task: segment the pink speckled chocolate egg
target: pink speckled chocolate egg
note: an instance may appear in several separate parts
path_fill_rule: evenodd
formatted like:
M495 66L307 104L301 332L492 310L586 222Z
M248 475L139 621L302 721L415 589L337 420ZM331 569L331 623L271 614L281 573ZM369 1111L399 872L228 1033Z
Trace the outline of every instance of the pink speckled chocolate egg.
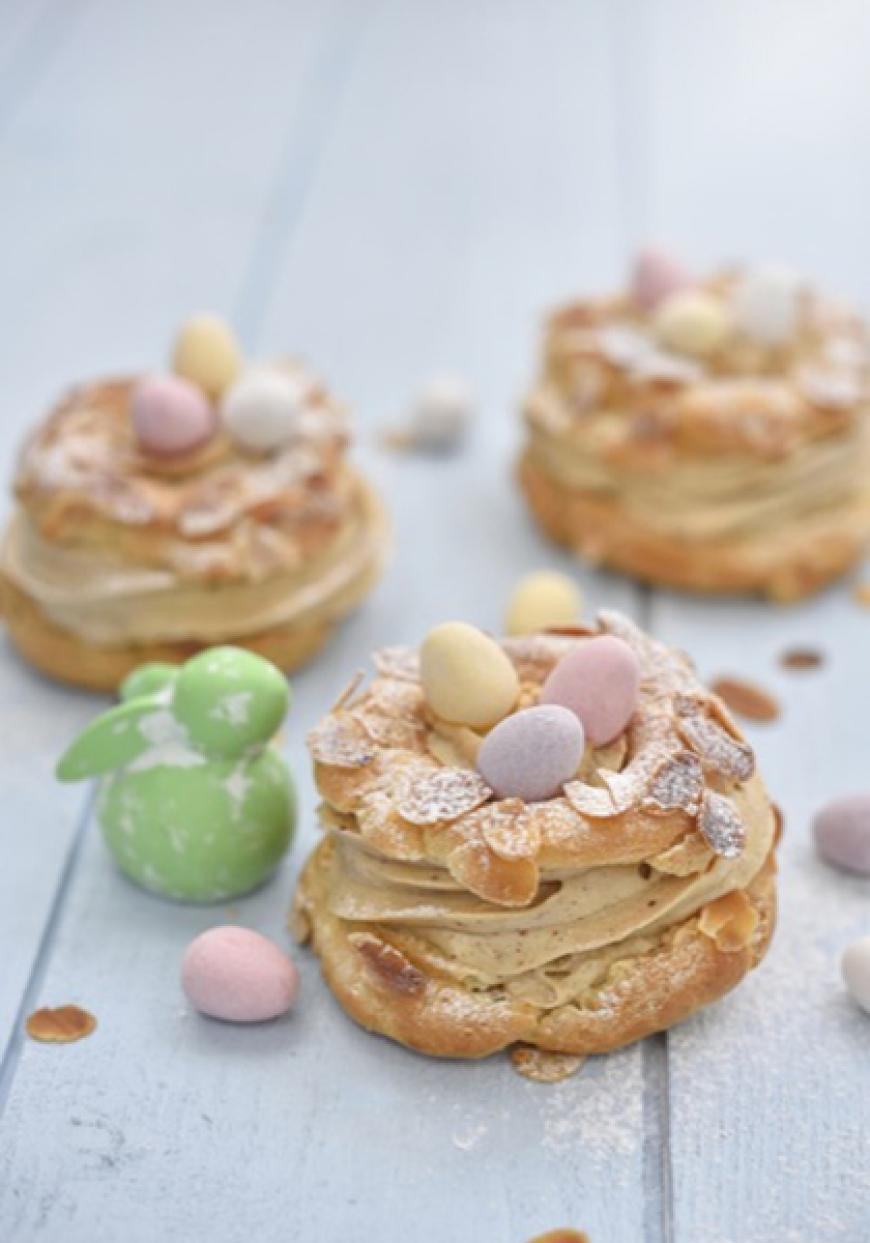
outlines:
M181 976L182 987L190 1003L203 1014L233 1022L255 1022L272 1019L286 1012L293 1005L299 984L298 970L292 960L278 945L255 931L234 925L213 927L194 939L187 948L182 961Z
M584 744L583 728L575 713L557 705L546 705L524 709L505 718L495 726L485 738L478 754L477 766L481 775L499 797L518 797L527 802L541 801L555 796L575 774L583 754Z
M640 677L638 658L626 642L614 636L604 635L581 643L554 667L541 688L541 703L560 705L573 711L582 723L587 740L594 746L606 744L618 736L626 727L636 708Z
M818 852L825 860L838 866L865 875L870 875L870 792L842 796L830 802L817 813L813 821L813 832Z
M170 457L187 453L204 443L214 434L218 423L215 413L204 392L189 381L177 376L151 376L140 380L133 393L131 403L131 415L135 436L143 451L159 457Z
M632 277L632 295L635 302L645 311L652 311L667 297L673 293L688 288L693 282L689 274L678 260L663 250L655 248L648 248L640 253L636 260Z

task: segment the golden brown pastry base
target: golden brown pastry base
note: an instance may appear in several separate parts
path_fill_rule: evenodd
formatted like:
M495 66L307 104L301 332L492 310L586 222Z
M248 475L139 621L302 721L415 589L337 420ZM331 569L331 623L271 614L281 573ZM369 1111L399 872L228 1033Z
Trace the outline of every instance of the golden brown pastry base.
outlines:
M865 497L848 509L809 516L785 530L763 533L757 539L727 542L679 541L655 531L639 522L616 500L568 488L544 472L524 453L518 467L519 481L532 510L547 535L597 564L606 565L656 585L709 593L759 593L781 602L792 602L808 596L849 569L862 556L870 531L870 507Z
M59 627L44 615L34 601L5 576L0 575L0 597L3 607L3 617L10 637L21 654L41 672L57 680L96 691L115 691L128 673L142 664L155 661L181 663L210 644L193 641L156 642L122 646L96 646ZM339 619L318 620L308 625L296 624L226 641L256 652L289 673L307 661L327 642Z
M327 879L330 845L328 838L314 851L303 872L297 902L297 916L306 924L329 986L349 1014L364 1027L383 1034L424 1054L446 1057L484 1057L519 1041L550 1051L579 1055L607 1052L674 1025L729 991L763 957L773 932L776 913L773 854L745 891L759 918L750 944L727 953L699 929L698 913L664 932L658 946L647 954L615 963L600 986L573 1002L548 1011L499 993L464 989L451 980L427 975L397 950L391 950L389 927L345 922L328 912Z

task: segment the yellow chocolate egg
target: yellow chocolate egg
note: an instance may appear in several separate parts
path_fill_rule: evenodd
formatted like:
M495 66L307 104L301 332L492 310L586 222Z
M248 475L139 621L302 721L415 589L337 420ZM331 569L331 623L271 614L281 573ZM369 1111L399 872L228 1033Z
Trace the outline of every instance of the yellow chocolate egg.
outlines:
M663 344L676 351L694 356L705 356L713 353L725 343L733 328L733 322L730 312L722 301L709 294L696 290L686 290L672 294L660 306L655 315L654 324L657 335Z
M219 397L236 379L241 365L241 351L229 326L218 316L208 313L201 313L191 317L183 324L176 341L173 353L173 368L175 372L197 385L213 398Z
M575 624L580 616L582 601L581 593L574 581L565 575L554 571L540 571L527 575L516 584L508 603L506 622L506 630L509 635L522 635L535 633L548 628Z
M433 713L451 723L486 729L502 719L515 706L519 693L519 680L513 664L495 641L473 626L462 622L447 622L432 629L424 640L420 652L421 676L424 693Z

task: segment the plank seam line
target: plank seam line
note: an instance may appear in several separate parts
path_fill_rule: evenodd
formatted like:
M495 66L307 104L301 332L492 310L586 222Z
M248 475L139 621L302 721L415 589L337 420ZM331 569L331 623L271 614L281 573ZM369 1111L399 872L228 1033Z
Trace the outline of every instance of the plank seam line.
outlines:
M21 106L37 85L75 28L85 8L85 0L64 0L61 4L47 3L15 54L4 68L0 80L0 133L13 118L16 108Z
M42 934L0 1064L0 1118L2 1118L23 1051L25 1038L24 1023L39 997L52 951L67 903L73 878L78 869L96 797L96 785L87 796L68 849Z
M305 84L299 95L294 121L290 124L275 174L255 236L249 261L236 304L234 319L248 346L258 340L269 304L276 287L281 255L297 228L329 138L334 128L366 28L375 10L370 4L352 4L349 12L342 7L340 20L307 71Z

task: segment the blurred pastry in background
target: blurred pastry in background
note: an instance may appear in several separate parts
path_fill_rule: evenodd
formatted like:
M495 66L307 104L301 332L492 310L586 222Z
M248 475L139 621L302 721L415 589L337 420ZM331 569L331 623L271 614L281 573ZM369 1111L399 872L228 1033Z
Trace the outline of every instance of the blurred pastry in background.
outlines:
M52 677L94 689L114 689L135 666L154 661L180 662L206 646L228 643L243 645L289 671L314 656L338 623L369 591L380 571L387 540L385 517L377 497L347 461L348 429L345 411L300 362L245 363L229 328L215 316L199 315L185 323L175 345L172 374L102 380L77 386L53 409L22 450L14 486L18 504L6 531L0 562L0 595L9 636L27 659Z
M870 484L868 480L868 333L858 315L825 299L789 269L771 265L728 270L697 281L671 256L650 250L639 258L627 293L576 302L556 312L546 325L541 374L525 403L526 439L518 474L530 507L546 532L592 562L610 566L656 584L698 591L759 593L783 602L803 598L849 568L864 551L870 531Z

